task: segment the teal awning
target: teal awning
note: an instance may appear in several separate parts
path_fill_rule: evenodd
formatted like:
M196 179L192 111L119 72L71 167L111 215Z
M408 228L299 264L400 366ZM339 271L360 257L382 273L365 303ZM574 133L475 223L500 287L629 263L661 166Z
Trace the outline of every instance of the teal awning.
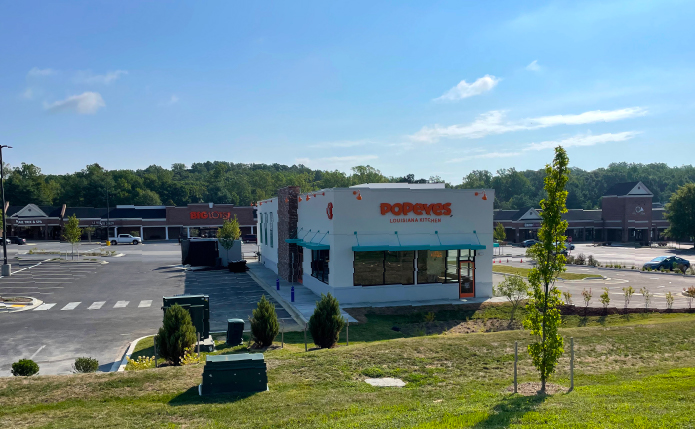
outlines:
M298 238L294 239L285 239L285 243L296 244L299 246L307 248L313 250L326 250L330 249L330 245L322 242L326 237L330 233L327 231L323 233L319 231L314 232L310 230L305 234L303 239Z
M428 233L400 234L394 231L392 234L362 234L355 232L356 245L352 246L352 251L402 251L425 250L459 250L457 249L481 250L486 249L485 245L481 244L476 232L470 233L455 233L441 234L436 231L432 234Z

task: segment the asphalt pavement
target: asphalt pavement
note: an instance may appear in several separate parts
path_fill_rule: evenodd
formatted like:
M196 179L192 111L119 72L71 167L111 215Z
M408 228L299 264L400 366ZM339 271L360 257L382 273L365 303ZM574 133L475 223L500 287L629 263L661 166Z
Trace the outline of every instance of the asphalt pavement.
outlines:
M233 274L226 271L184 271L180 265L180 248L177 242L156 242L135 246L104 247L109 250L115 250L123 256L98 258L98 261L63 262L49 261L58 254L28 254L31 249L53 252L69 250L69 245L53 242L40 242L33 246L8 246L8 256L12 265L13 276L0 279L0 293L4 296L30 296L45 302L40 306L31 310L0 314L0 376L10 376L11 363L23 358L33 358L40 366L40 374L58 374L69 373L75 358L88 355L99 360L101 371L110 371L115 361L119 362L129 343L140 337L154 334L161 325L162 313L162 297L185 293L208 293L211 297L211 330L225 330L227 318L240 318L247 320L264 290L246 274ZM282 307L276 303L279 317L289 317ZM84 244L79 246L82 253L97 246Z

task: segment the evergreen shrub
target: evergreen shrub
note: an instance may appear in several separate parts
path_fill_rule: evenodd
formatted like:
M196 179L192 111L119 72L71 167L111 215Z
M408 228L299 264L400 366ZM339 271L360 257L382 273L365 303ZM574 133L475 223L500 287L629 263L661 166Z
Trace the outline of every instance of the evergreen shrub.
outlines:
M196 332L191 320L189 312L179 305L175 304L166 310L163 320L163 325L159 330L156 341L158 353L166 360L174 365L181 365L181 361L184 357L187 349L196 343Z
M269 347L273 342L279 331L279 324L274 304L272 303L263 295L261 299L258 303L257 308L253 310L252 317L250 320L252 337L256 346L263 347Z
M322 348L331 348L337 343L338 337L340 332L345 325L345 319L341 316L339 306L338 300L329 293L326 295L321 294L321 300L317 302L315 310L309 321L309 329L315 344Z

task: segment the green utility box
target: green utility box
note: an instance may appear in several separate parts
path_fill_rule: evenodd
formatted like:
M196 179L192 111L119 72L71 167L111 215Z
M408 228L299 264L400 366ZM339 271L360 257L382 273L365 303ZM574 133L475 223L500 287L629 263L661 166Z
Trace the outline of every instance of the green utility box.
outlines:
M235 346L243 344L243 337L244 321L241 319L228 319L228 324L226 336L226 341L227 345L231 346Z
M268 390L267 369L263 354L259 353L253 354L243 353L245 354L217 355L207 355L204 369L202 382L199 387L199 394L203 395L219 393L238 393L259 392Z
M210 335L209 318L210 320L209 299L209 295L178 295L180 296L167 297L163 297L163 304L162 308L165 313L168 307L178 304L189 312L196 331L200 333L202 339L206 339Z

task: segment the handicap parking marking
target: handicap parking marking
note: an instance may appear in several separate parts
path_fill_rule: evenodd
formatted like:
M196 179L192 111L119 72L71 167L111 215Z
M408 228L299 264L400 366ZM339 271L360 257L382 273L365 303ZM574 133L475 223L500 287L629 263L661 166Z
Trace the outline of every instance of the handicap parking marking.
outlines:
M90 310L97 310L101 308L105 303L105 301L97 301L99 302L95 302L89 307L87 308Z
M57 304L55 303L44 303L34 309L33 311L45 311L49 310Z
M68 310L73 310L82 303L80 302L70 302L61 309L61 311L63 310L70 311Z
M113 308L126 308L129 303L129 301L118 301L114 306Z
M143 300L139 302L138 308L143 308L150 307L152 303L152 300Z

